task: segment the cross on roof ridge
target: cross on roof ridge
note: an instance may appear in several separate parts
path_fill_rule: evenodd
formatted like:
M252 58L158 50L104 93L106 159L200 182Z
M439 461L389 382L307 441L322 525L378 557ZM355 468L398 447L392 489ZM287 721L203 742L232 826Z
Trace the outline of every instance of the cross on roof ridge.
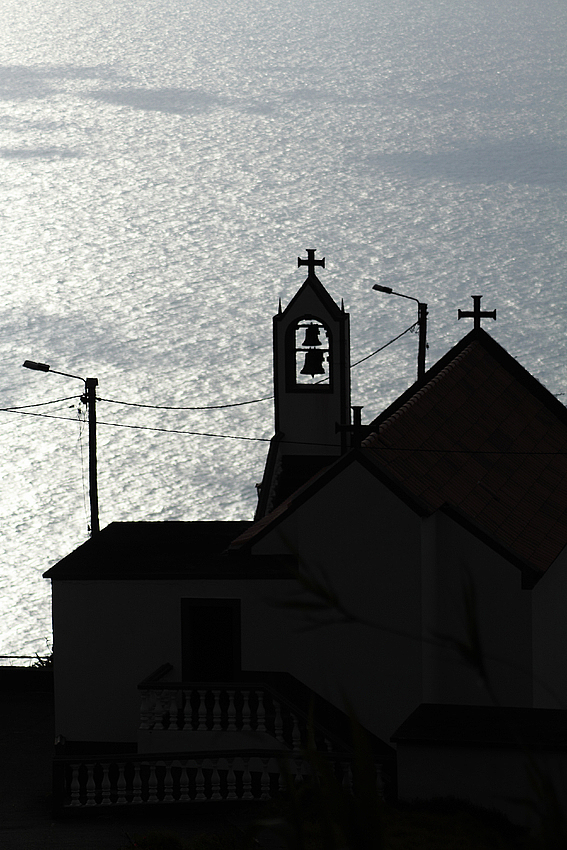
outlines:
M315 259L315 253L316 249L306 249L307 259L303 259L298 256L298 267L304 266L308 266L308 277L315 276L315 267L318 266L325 268L325 258L318 260Z
M481 318L491 318L496 321L496 310L490 311L482 311L481 309L480 302L483 295L472 295L473 303L473 311L468 311L458 310L458 319L469 317L473 318L474 322L473 327L476 329L481 327Z

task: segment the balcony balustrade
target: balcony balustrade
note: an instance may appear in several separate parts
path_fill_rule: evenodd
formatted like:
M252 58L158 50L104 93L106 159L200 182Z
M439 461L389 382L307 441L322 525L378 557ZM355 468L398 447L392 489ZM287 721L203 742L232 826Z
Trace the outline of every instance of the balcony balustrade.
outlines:
M179 733L192 733L205 732L230 733L236 747L243 741L243 733L248 733L249 745L258 747L275 746L297 752L309 742L320 751L348 751L348 746L316 722L310 723L308 715L272 687L263 683L186 683L161 681L161 677L171 670L171 665L165 665L138 686L141 693L140 724L140 740L148 740L148 734L168 732ZM206 741L206 736L193 735L184 737L188 751L198 745L197 740ZM218 739L226 743L230 738L226 735L217 735ZM158 735L161 741L167 740L163 735ZM169 744L164 749L171 749Z
M167 803L193 803L266 800L275 797L285 788L288 781L299 783L310 774L310 764L301 756L290 754L282 760L282 751L263 751L241 753L213 751L192 755L169 754L114 756L99 756L90 758L54 759L55 788L59 790L56 806L60 809L88 809L99 807ZM350 759L336 757L333 761L336 773L345 788L351 788L352 778Z
M324 755L341 785L347 789L352 788L352 749L338 737L310 717L309 709L302 710L268 683L188 683L164 681L173 668L169 664L163 666L139 685L141 699L138 752L102 755L59 755L54 758L54 810L58 812L112 806L131 806L150 804L265 800L276 796L291 783L300 783L311 774L313 759L307 754L316 750ZM376 762L377 776L381 779L381 765Z

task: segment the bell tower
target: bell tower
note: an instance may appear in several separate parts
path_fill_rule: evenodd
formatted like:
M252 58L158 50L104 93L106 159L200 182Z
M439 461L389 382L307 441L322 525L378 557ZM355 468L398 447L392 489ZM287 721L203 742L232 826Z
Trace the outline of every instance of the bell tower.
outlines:
M273 321L275 420L275 435L271 443L259 496L257 519L269 512L319 470L328 465L348 448L345 430L337 431L336 424L350 424L350 366L349 315L334 302L316 275L315 268L325 268L325 259L315 259L315 249L307 249L307 259L298 258L298 267L307 266L307 279L283 311L281 305Z

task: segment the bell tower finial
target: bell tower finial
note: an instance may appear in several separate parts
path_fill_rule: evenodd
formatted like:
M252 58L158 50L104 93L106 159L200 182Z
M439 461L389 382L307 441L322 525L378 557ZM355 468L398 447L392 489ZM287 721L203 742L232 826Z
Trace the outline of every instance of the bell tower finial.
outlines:
M318 260L315 259L315 255L316 249L306 249L307 259L298 258L298 267L304 266L308 266L308 278L315 277L315 267L317 266L325 268L325 258Z
M496 321L496 310L490 311L482 311L480 303L483 295L472 295L473 303L473 311L468 311L458 310L458 319L465 318L473 318L474 322L473 325L474 329L479 329L481 326L481 318L491 318Z

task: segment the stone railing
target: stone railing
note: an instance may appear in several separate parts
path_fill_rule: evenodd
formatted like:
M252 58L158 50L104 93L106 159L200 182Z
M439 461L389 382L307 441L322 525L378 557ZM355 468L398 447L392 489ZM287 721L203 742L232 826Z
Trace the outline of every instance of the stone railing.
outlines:
M216 751L188 754L116 755L54 758L54 774L55 810L84 809L113 806L133 806L145 804L267 800L278 795L290 782L299 783L310 773L310 765L302 756L274 751L260 750L246 752ZM343 755L329 754L336 775L344 788L352 788L351 760Z
M311 717L309 691L294 689L298 681L272 676L272 683L188 683L163 681L172 668L168 663L139 684L141 704L138 752L113 754L58 754L54 760L54 811L81 810L87 811L98 808L160 804L266 800L275 797L284 789L307 778L318 763L313 757L314 749L323 755L342 787L352 789L352 749L341 739ZM279 681L306 710L301 709L277 690L274 684ZM375 761L378 785L382 787L382 762L379 757Z
M186 683L161 681L161 677L171 670L171 665L165 665L139 685L141 700L139 729L143 732L188 732L195 731L258 732L271 736L275 742L296 753L308 743L308 735L312 736L316 749L324 751L348 751L348 746L316 722L310 723L307 714L295 706L285 697L269 685L256 683Z

